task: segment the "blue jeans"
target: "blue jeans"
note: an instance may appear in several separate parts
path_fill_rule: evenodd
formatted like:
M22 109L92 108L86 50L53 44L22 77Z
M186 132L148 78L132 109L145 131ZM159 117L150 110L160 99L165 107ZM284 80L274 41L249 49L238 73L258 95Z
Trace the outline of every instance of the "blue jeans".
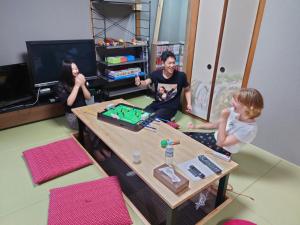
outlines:
M173 109L167 108L156 107L152 102L151 104L147 106L144 110L145 111L149 113L155 113L156 117L161 119L170 121L172 117L174 117L177 112L177 109Z

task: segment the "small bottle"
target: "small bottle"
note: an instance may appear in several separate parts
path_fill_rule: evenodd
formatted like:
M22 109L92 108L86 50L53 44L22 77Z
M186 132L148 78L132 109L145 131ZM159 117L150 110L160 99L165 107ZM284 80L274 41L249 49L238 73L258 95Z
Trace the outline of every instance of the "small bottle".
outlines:
M167 145L167 146L165 150L165 161L167 165L171 167L173 164L174 150L172 145Z

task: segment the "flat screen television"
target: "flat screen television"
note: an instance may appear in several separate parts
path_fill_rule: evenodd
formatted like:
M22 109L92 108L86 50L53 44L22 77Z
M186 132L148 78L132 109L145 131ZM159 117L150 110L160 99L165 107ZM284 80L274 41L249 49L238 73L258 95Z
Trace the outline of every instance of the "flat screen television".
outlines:
M18 104L21 102L32 99L33 95L33 87L30 76L29 76L26 63L22 63L20 64L16 64L0 66L0 109L4 108L11 105Z
M29 71L32 77L33 81L35 87L48 87L57 83L60 78L60 75L62 67L62 60L69 60L74 61L77 65L80 72L85 76L87 80L95 79L97 75L95 48L94 40L90 39L83 39L81 40L62 40L40 41L26 41L27 50L28 54L28 65Z

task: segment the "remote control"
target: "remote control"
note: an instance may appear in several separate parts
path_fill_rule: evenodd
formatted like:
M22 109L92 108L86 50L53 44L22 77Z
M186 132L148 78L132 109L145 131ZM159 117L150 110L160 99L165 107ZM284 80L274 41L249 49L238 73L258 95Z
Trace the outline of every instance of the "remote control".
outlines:
M214 156L215 155L217 157L226 161L230 161L231 159L231 157L221 153L214 151L212 152Z
M198 156L199 161L200 161L204 164L215 173L218 174L222 172L222 170L209 159L204 155L199 155L201 156Z
M146 127L151 123L154 121L154 117L151 116L146 119L141 121L141 125L145 127Z
M196 168L195 166L191 165L190 164L188 171L190 171L195 177L199 177L203 179L204 177L205 179L205 175Z

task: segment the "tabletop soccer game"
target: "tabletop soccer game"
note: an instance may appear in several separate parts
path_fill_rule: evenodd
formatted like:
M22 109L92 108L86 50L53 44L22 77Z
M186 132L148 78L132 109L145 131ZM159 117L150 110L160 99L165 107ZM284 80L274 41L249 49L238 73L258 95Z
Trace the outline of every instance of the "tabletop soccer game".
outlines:
M111 104L107 106L105 110L102 112L98 112L98 119L104 121L108 122L115 125L120 126L133 131L138 131L145 127L147 127L149 123L153 121L153 118L151 118L150 113L143 111L143 109L129 105L121 103L116 105Z

